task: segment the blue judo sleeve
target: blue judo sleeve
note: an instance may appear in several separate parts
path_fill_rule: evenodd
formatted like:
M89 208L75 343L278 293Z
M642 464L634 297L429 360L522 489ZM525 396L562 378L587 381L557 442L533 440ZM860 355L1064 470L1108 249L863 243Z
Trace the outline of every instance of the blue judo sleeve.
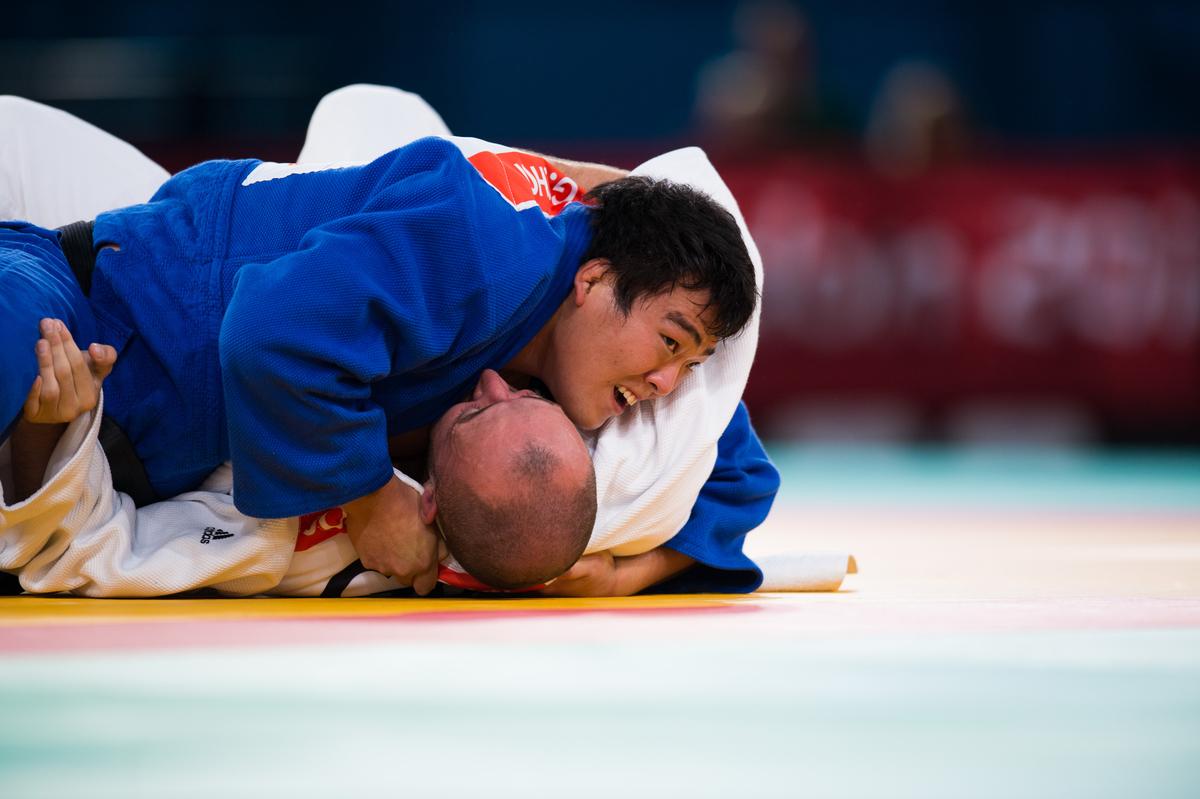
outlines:
M39 320L51 316L63 320L81 348L96 340L95 320L59 245L57 232L20 222L0 223L0 442L6 438L19 417L26 397L38 372L35 345L40 336Z
M712 473L700 493L687 523L665 546L696 559L697 563L679 575L648 589L649 593L750 593L762 583L762 571L742 550L746 534L764 521L772 505L780 484L779 473L768 457L751 425L745 403L741 403L718 443L718 457Z

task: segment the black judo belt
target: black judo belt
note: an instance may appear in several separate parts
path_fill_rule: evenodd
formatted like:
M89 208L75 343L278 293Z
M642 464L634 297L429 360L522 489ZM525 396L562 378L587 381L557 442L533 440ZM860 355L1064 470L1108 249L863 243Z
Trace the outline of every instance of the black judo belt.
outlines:
M114 488L130 496L138 507L157 502L160 498L150 482L144 466L129 438L116 422L107 414L102 418L99 433L99 442L109 462ZM84 295L89 297L96 258L93 234L94 223L90 221L80 221L58 228L60 245Z
M58 228L59 243L85 297L90 295L92 276L95 266L96 256L94 244L94 221L79 221Z

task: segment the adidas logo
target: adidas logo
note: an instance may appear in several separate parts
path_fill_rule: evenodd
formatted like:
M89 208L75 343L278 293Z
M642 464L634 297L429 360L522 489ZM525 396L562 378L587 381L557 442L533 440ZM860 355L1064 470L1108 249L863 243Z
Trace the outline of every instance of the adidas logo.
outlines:
M234 537L233 533L218 528L210 527L206 527L203 532L200 541L201 544L208 544L214 539L219 540Z

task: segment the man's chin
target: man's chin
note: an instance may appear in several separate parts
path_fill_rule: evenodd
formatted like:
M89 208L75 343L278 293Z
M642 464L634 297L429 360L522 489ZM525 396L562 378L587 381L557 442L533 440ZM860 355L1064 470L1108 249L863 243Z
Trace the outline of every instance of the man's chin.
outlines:
M586 432L592 432L598 429L606 423L610 417L604 417L598 420L591 420L584 422L574 422L577 428Z
M614 414L604 414L593 411L586 413L573 413L572 410L564 406L563 410L571 421L578 429L589 432L597 430L607 422Z

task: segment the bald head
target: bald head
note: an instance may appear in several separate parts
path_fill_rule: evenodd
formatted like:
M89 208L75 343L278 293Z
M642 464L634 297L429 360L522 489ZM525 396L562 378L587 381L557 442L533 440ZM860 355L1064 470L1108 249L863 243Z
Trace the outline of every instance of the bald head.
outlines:
M470 401L452 407L434 427L430 449L430 478L422 502L430 514L437 516L451 553L472 576L496 588L518 588L543 583L563 573L580 557L590 537L596 514L595 478L590 456L577 430L558 406L531 392L514 390L494 372L486 371Z

